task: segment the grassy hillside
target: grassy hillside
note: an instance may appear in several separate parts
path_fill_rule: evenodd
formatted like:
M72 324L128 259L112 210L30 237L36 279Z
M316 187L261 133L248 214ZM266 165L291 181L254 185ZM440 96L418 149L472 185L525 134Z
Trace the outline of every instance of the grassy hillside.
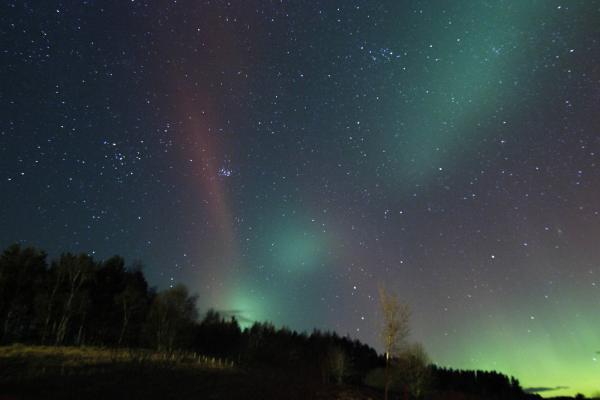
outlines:
M289 376L285 372L267 369L247 371L229 362L188 353L160 353L143 350L116 350L87 347L51 347L14 345L0 348L0 399L113 399L117 398L138 399L280 399L354 399L358 400L379 399L377 392L345 386L325 385L315 382L308 382L300 377Z

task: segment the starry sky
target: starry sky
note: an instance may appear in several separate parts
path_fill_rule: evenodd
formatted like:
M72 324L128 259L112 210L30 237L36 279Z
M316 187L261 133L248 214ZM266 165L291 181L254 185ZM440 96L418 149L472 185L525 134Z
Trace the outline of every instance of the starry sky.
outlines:
M493 369L517 376L525 387L545 388L544 396L600 391L600 250L600 2L543 0L453 1L364 0L132 1L10 1L0 4L0 246L16 242L42 247L53 257L62 251L85 252L102 259L118 253L128 260L143 260L149 283L163 289L182 282L199 295L200 309L211 307L238 315L243 324L262 319L299 330L332 329L378 347L378 285L383 283L412 307L412 338L422 342L434 362L451 367Z

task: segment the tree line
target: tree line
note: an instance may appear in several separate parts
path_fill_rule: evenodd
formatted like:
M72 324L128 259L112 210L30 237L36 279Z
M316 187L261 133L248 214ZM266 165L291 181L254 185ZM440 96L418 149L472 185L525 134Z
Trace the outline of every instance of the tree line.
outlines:
M430 365L421 346L408 346L402 351L386 345L386 354L380 355L370 346L332 332L299 333L286 328L277 328L268 322L257 322L243 330L235 317L227 317L211 309L200 319L195 298L182 284L159 292L148 285L139 262L127 266L123 258L116 255L104 261L96 261L90 255L65 253L48 263L47 253L33 247L23 247L16 244L8 247L0 256L0 344L8 344L18 342L30 344L152 348L161 351L187 351L226 359L246 367L271 367L292 372L296 378L317 382L365 384L382 389L390 387L390 375L394 377L391 391L409 391L412 398L422 397L426 390L454 391L495 398L526 398L517 380L495 372L454 371Z
M380 358L374 349L358 341L329 332L314 331L310 334L292 331L284 327L278 329L268 322L257 322L247 329L242 329L235 317L226 317L211 309L199 320L195 297L182 284L159 292L150 286L144 276L140 262L126 267L123 257L115 256L103 261L97 261L87 254L65 253L48 263L46 253L38 249L15 244L8 247L0 256L0 343L6 344L18 342L31 344L154 348L160 351L190 351L227 359L247 365L257 364L311 370L317 379L329 381L359 381L366 372L379 364Z

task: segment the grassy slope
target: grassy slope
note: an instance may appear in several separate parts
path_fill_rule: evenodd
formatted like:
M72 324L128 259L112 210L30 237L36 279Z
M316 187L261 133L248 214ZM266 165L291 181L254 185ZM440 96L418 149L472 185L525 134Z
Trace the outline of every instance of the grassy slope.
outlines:
M175 356L144 351L112 350L95 348L0 346L0 400L15 399L111 399L123 398L132 399L331 399L379 399L378 394L348 387L313 385L280 371L266 370L245 371L223 361L188 354Z

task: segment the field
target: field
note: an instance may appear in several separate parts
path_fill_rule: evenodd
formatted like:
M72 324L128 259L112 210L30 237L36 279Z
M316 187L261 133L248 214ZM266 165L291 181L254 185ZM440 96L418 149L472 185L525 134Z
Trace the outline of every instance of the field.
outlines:
M14 345L0 348L0 400L33 399L200 399L353 399L362 400L379 398L377 394L351 387L311 384L293 376L287 376L284 372L271 370L244 370L231 362L189 353L161 353L144 350L110 349L87 347L51 347Z

